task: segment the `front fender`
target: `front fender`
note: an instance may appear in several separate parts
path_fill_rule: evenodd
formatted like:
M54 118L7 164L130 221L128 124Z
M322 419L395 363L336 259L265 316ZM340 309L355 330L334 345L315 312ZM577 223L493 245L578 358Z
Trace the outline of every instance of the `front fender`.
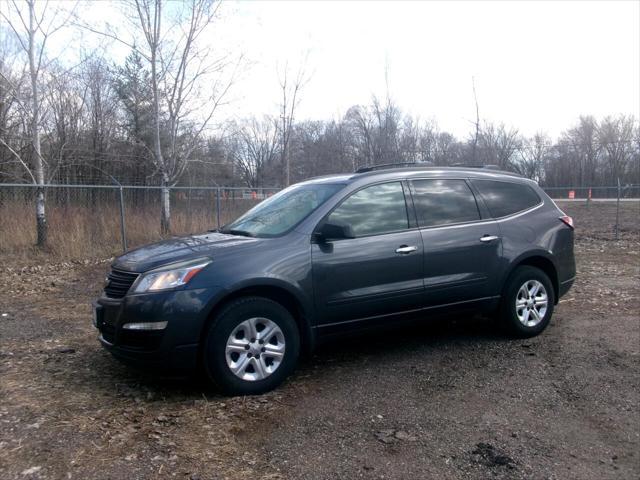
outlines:
M215 311L228 300L241 296L243 293L260 295L262 290L269 289L276 289L280 292L285 292L290 298L294 300L302 315L298 320L301 331L303 343L303 350L308 353L312 351L316 343L316 338L314 326L316 322L312 302L299 285L294 285L282 279L274 277L252 277L240 280L225 288L218 290L207 306L207 316L208 320L203 329L203 334L206 330L206 327L213 319ZM274 292L271 290L271 292L267 291L267 295Z
M277 288L285 291L291 295L296 301L300 307L305 318L310 319L313 317L313 302L304 291L301 285L286 280L275 276L265 276L261 277L250 277L239 280L227 288L228 294L233 294L242 290L254 288L268 287Z

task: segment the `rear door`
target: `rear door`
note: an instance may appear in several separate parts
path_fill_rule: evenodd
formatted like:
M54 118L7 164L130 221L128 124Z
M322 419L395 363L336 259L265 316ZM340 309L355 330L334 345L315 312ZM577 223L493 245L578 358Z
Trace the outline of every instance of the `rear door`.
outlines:
M464 179L416 179L411 182L411 190L418 223L424 246L424 266L425 306L429 307L485 299L498 295L498 282L501 253L501 242L498 224L492 219L482 218L474 194Z
M403 184L399 181L368 186L353 193L329 214L328 221L345 223L351 226L356 238L314 243L312 249L314 295L321 325L333 324L420 308L423 298L423 253L422 238L418 229L410 222Z

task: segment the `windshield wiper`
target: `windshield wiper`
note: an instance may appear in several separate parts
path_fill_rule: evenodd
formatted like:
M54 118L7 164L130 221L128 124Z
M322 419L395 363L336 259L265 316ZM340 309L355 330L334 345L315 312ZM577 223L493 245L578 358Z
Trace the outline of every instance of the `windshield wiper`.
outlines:
M254 236L251 232L243 230L237 229L230 229L228 230L224 230L223 233L227 233L233 235L250 237L254 237Z

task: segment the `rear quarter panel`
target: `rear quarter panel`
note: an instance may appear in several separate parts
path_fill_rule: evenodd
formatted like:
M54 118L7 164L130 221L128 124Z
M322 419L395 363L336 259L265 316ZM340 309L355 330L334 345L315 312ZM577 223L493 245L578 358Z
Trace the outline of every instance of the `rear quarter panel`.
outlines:
M555 281L559 284L575 276L575 264L573 247L574 241L574 231L558 219L562 214L551 200L544 196L542 204L528 211L498 221L503 244L503 257L504 265L503 277L506 281L506 278L517 264L530 257L537 256L544 257L552 262L557 272L557 277Z

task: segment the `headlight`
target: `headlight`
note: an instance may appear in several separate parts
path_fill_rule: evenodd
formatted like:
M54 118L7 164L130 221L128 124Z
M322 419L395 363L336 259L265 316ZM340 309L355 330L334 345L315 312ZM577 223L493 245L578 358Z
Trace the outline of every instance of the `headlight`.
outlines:
M150 292L174 288L186 284L199 272L211 262L205 261L199 263L169 270L157 271L153 271L143 275L139 279L133 289L133 293L137 293Z

